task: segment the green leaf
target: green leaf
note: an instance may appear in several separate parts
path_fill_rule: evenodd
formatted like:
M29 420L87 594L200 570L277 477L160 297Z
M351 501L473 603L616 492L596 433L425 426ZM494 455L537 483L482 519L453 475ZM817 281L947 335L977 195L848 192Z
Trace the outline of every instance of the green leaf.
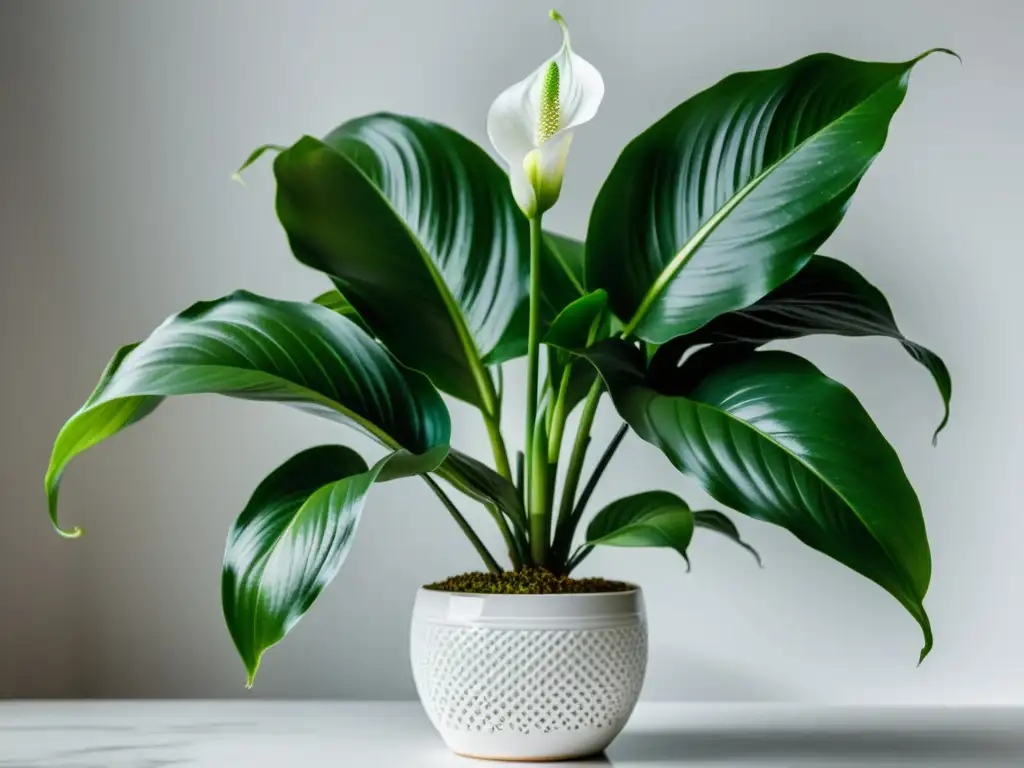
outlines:
M404 367L353 323L326 308L312 304L278 301L239 291L216 301L198 303L166 321L142 343L123 348L113 359L92 396L64 426L56 439L45 483L51 519L57 529L57 501L62 474L73 457L151 413L164 396L213 393L246 399L281 402L358 428L389 448L430 456L435 468L443 459L450 439L450 418L442 399L424 375Z
M252 151L236 172L232 175L232 179L245 186L242 175L247 169L261 158L267 151L277 153L283 151L285 147L274 144L265 144Z
M452 130L428 121L379 113L345 123L321 141L306 136L276 158L277 212L297 260L327 274L377 337L407 366L423 372L443 391L492 413L498 405L483 360L499 343L528 287L528 227L512 198L507 176L481 148Z
M677 468L696 478L710 495L723 504L749 516L785 527L809 546L832 557L887 589L915 618L924 632L923 659L933 645L930 625L922 603L931 576L930 554L919 501L896 455L854 395L801 358L788 353L711 347L692 356L669 381L652 381L643 374L643 352L628 344L614 341L601 344L586 353L607 381L616 408L641 438L659 447Z
M626 322L626 332L645 341L660 343L695 330L720 314L748 306L796 274L841 221L858 183L884 144L890 120L903 100L912 66L927 54L905 63L876 63L856 61L829 54L817 54L778 69L733 74L680 105L629 144L619 158L595 201L587 235L586 267L587 287L607 289L613 311Z
M701 510L693 512L694 523L695 527L702 528L716 532L725 536L752 554L759 566L763 567L760 555L752 546L743 541L735 524L723 513L713 510Z
M585 294L583 287L583 264L584 244L577 240L546 232L543 237L540 262L541 270L541 330L547 327L563 309ZM514 315L500 342L484 360L489 364L498 364L527 354L529 310L529 295L524 293Z
M348 554L369 488L387 467L389 478L423 471L423 462L403 452L392 453L370 468L357 453L343 446L327 445L304 450L275 470L258 487L228 535L222 574L222 605L228 629L247 670L247 687L251 687L265 651L283 639L310 607L325 586L334 579Z
M595 515L587 530L587 545L638 547L666 547L674 549L689 563L687 551L694 529L694 518L687 503L674 494L663 491L649 491L620 499L608 505Z
M607 311L607 293L601 289L578 298L563 309L552 322L543 340L548 347L548 371L553 385L556 389L560 386L567 367L573 362L576 350L585 349L597 341L609 338L612 326L611 319ZM597 375L593 367L581 361L570 368L564 409L568 413L584 399Z
M795 276L749 307L721 315L694 332L675 339L662 346L652 361L652 369L667 365L675 368L686 351L694 346L709 343L737 342L759 345L772 341L818 334L832 334L848 336L883 336L898 340L909 354L931 373L944 403L944 415L935 433L935 438L948 421L952 384L948 369L940 357L923 346L907 339L898 329L890 305L882 293L848 264L818 254Z
M544 343L565 349L585 348L594 342L595 330L604 316L607 308L608 294L603 290L598 290L580 297L564 308L553 321L543 339Z
M326 307L336 312L359 326L363 331L372 336L372 330L367 326L353 306L350 304L338 290L332 289L321 294L313 299L313 303Z
M512 523L522 530L527 528L526 515L517 489L511 482L483 463L466 454L452 449L435 473L447 481L459 490L472 498L485 504L493 504L507 516Z

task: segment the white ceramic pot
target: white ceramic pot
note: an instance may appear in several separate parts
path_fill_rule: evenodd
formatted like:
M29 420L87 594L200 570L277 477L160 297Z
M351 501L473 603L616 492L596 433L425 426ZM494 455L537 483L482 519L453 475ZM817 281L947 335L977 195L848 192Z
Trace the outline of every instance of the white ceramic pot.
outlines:
M627 722L641 690L647 661L647 635L642 592L637 588L628 592L566 595L485 595L419 590L414 608L411 632L411 660L418 694L429 718L451 750L462 755L490 759L543 761L577 758L602 752Z

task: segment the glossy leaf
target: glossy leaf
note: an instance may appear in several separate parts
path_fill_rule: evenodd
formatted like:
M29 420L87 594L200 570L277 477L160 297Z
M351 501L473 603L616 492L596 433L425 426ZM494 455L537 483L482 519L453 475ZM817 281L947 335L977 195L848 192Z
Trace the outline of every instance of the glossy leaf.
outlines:
M569 370L565 400L565 412L569 412L586 397L597 374L592 366L582 361L574 363L575 353L568 350L585 349L597 341L608 338L612 329L611 319L607 311L607 292L600 290L582 296L564 308L552 322L543 341L548 345L548 372L553 385L556 389L561 385L566 369L573 363Z
M674 549L689 563L687 551L694 529L694 518L687 503L674 494L663 491L650 491L626 497L611 503L596 514L587 529L587 545L642 547L668 547Z
M228 535L222 575L222 605L229 631L248 672L247 687L252 685L264 652L283 639L337 574L348 554L369 488L387 466L390 478L419 470L418 463L402 452L387 456L370 469L357 453L343 446L324 445L301 452L271 473L258 487Z
M401 448L424 457L420 472L430 471L443 460L450 438L450 418L441 397L422 374L404 367L353 323L326 308L311 304L271 300L241 291L216 301L200 302L165 322L140 344L123 348L111 363L92 396L64 426L56 439L45 483L51 518L57 528L57 500L62 473L73 457L151 413L163 396L214 393L245 399L281 402L358 428L392 450Z
M759 553L751 546L743 541L735 524L723 513L713 510L702 510L693 512L694 523L695 527L714 531L725 536L752 554L759 566L763 566Z
M910 356L930 372L943 399L945 415L935 433L936 437L948 421L952 385L949 371L940 357L923 346L907 339L898 329L890 305L882 293L848 264L818 254L794 277L751 306L721 315L691 334L677 338L663 345L652 361L652 368L663 366L676 367L687 349L701 344L731 342L759 345L772 341L818 334L833 334L847 336L883 336L898 340Z
M614 312L625 321L628 333L657 344L692 331L721 314L748 306L796 274L841 221L858 183L884 144L890 119L903 100L912 66L923 57L902 63L863 62L821 53L777 69L734 74L680 105L626 146L596 199L587 235L586 287L607 289Z
M561 311L585 294L583 286L583 262L584 246L582 242L556 234L544 233L541 255L541 327L546 329ZM498 364L527 354L529 307L529 295L524 295L506 331L498 345L486 358L487 364Z
M551 324L544 338L544 343L565 349L585 348L593 344L596 329L606 312L608 300L607 291L597 290L581 297L570 304L561 311Z
M448 128L424 120L379 113L345 123L321 141L306 136L276 158L277 212L295 255L302 263L328 274L377 337L406 365L426 373L440 390L492 412L497 403L482 360L498 345L526 291L528 260L528 226L512 199L507 176L482 149Z
M670 382L645 379L642 352L625 342L607 342L586 353L604 375L618 411L641 438L659 447L677 468L696 478L710 495L729 508L788 529L804 542L878 583L900 601L921 625L925 640L921 658L931 649L931 627L922 603L930 578L930 555L920 504L895 453L852 393L801 358L788 353L731 350L713 347L693 355Z

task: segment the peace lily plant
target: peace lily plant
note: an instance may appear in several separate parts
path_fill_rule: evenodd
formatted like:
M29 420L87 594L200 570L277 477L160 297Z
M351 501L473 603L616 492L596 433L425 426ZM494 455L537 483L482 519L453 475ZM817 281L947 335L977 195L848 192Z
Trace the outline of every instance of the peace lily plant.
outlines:
M167 396L207 393L283 403L360 430L382 445L386 454L372 464L343 444L313 447L285 461L257 487L228 535L222 577L223 614L252 682L265 651L284 637L338 572L352 543L366 498L377 483L415 476L428 485L490 570L538 568L566 576L597 546L670 547L686 557L695 527L713 530L743 544L732 520L717 509L695 511L671 489L653 490L608 502L580 529L599 481L628 430L657 447L680 472L696 480L724 508L789 529L799 540L879 584L909 611L924 632L923 659L933 642L923 602L932 570L921 506L896 454L853 393L800 356L763 345L813 334L891 337L933 376L948 414L952 381L940 357L902 335L881 292L850 266L820 253L878 152L920 57L897 63L864 62L821 53L775 69L734 74L680 104L628 143L596 197L584 242L543 230L541 217L558 201L573 133L596 115L605 91L601 73L572 50L565 21L553 12L564 39L556 55L496 98L487 119L488 134L509 173L469 139L435 122L379 113L347 121L321 139L305 136L289 147L261 147L244 165L273 149L277 214L297 261L322 273L333 288L310 302L281 301L242 291L191 306L114 355L86 403L67 421L56 440L45 482L52 522L67 537L81 534L58 524L57 497L64 468L78 454L150 415ZM503 363L527 357L525 445L513 454L503 432ZM478 409L493 452L491 465L457 450L443 394ZM603 398L623 422L582 483L593 423ZM504 565L474 530L489 517L504 539ZM446 489L455 489L482 507L483 516L466 516ZM565 435L570 413L581 408L574 437Z

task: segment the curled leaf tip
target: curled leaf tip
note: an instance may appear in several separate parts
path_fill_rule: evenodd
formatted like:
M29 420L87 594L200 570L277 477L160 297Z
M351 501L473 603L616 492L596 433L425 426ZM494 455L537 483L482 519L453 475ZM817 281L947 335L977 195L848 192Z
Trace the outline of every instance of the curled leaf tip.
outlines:
M913 60L913 63L917 63L935 53L941 53L949 55L957 59L962 66L963 61L959 54L951 49L942 47L935 47L937 48L932 48L925 51Z
M933 447L936 447L938 443L939 434L944 430L948 423L949 419L949 412L948 407L943 418L933 434L932 441Z
M62 537L66 539L78 539L83 533L82 527L76 526L70 529L64 529L57 525L54 525L56 532Z
M565 25L565 20L563 16L555 9L551 9L549 12L549 17L553 20L560 25Z
M254 163L264 154L268 151L278 153L285 151L286 147L274 144L266 144L254 149L246 159L232 176L232 180L236 181L244 187L246 185L242 178L241 174Z

